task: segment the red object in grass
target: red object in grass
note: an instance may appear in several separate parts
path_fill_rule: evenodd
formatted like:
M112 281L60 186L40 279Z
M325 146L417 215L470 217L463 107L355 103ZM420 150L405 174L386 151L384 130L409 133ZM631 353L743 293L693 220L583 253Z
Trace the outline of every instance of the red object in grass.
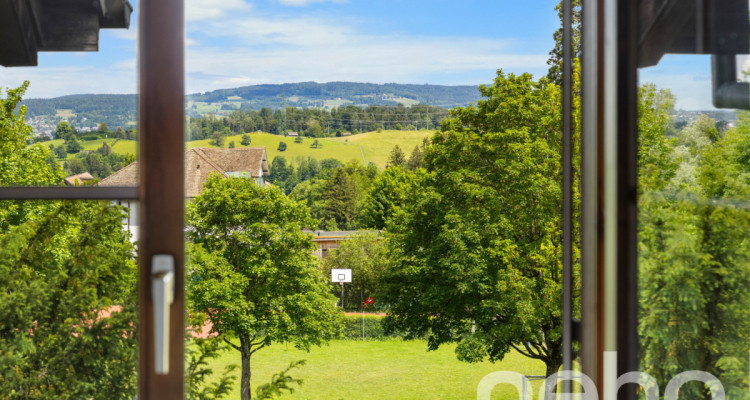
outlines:
M365 301L366 304L372 304L374 303L374 299L372 297L368 297Z

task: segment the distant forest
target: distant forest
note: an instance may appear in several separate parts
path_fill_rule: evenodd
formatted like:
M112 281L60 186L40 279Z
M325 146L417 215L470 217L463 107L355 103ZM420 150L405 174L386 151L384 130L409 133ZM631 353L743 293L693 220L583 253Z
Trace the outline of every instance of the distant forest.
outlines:
M307 101L312 100L330 100L338 98L352 100L355 104L366 105L397 105L398 101L390 100L391 97L400 97L414 100L418 103L447 108L466 105L479 99L478 86L455 86L404 84L389 83L385 84L342 82L319 83L313 82L302 82L300 83L272 84L248 86L231 89L222 89L204 93L190 95L189 100L208 102L222 102L232 97L267 102L260 107L250 107L256 110L263 107L282 108L283 101L290 106L294 106L300 100L294 100L295 97L300 97Z
M125 127L132 121L136 121L137 95L107 94L77 94L48 99L24 99L23 104L27 106L27 118L44 116L53 118L59 110L71 110L76 116L65 118L73 125L80 126L86 121L93 121L97 124L104 122L108 125L114 127L120 126Z
M368 107L348 106L329 110L288 108L284 111L264 108L259 111L249 110L236 110L223 117L218 117L212 114L202 117L190 117L187 140L217 139L221 137L256 131L260 131L277 134L284 134L290 131L296 132L303 136L317 137L340 136L344 132L354 133L372 131L379 129L398 130L438 129L441 122L449 116L449 111L443 108L424 105L410 106L372 106Z
M266 107L274 111L287 107L306 108L330 108L331 103L342 106L355 105L362 107L375 106L396 106L400 103L420 104L446 108L466 105L479 99L480 95L476 86L452 86L401 84L380 84L341 82L322 83L305 82L273 85L259 85L217 90L210 92L188 95L185 101L193 103L193 107L186 109L186 116L205 116L212 112L211 107L202 108L194 105L198 103L213 106L219 115L228 115L234 110L260 110ZM137 120L137 95L97 94L80 94L47 99L28 99L23 102L27 107L27 118L41 117L53 124L65 119L76 127L96 125L103 122L112 128L120 126L126 128ZM351 131L355 127L346 127ZM300 130L304 128L293 127Z

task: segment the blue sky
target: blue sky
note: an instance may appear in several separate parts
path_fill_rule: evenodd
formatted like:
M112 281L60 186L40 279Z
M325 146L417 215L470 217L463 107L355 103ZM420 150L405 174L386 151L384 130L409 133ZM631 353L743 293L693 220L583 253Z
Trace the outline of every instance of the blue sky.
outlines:
M537 76L546 74L548 53L553 45L552 34L559 23L554 9L557 0L518 1L504 0L253 0L186 0L186 89L188 93L263 83L350 81L382 83L478 84L491 82L498 68L514 73L529 72ZM136 87L137 1L132 1L136 10L130 30L101 30L100 51L95 53L40 53L39 66L35 68L0 68L0 86L16 86L26 79L32 81L27 97L49 97L78 93L135 93ZM679 59L643 72L642 77L663 87L669 87L678 94L678 108L708 108L707 86L707 62L684 62Z

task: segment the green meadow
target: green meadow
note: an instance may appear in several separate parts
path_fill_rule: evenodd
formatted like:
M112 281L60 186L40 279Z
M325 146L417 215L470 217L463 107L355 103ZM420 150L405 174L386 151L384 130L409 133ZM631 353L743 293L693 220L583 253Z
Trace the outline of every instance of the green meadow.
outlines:
M292 345L276 344L262 349L252 356L251 366L252 376L251 381L253 395L257 386L269 382L272 375L283 370L293 361L305 359L307 364L291 371L289 375L304 382L291 394L284 394L280 399L363 400L422 400L477 399L476 388L481 379L487 374L498 371L512 371L527 375L544 375L545 367L541 361L529 359L515 352L509 353L502 362L495 363L485 362L472 364L458 361L454 353L455 345L445 345L434 351L427 351L427 343L421 340L409 341L392 339L380 341L337 340L325 346L312 348L309 353L295 349ZM222 374L226 365L233 364L241 365L239 352L231 349L210 364L216 376ZM515 388L507 383L495 387L492 393L492 399L520 399ZM233 373L237 378L230 398L239 399L239 383L240 371L239 366ZM534 395L538 392L541 381L532 381ZM528 399L537 397L529 394Z
M321 160L327 158L335 158L345 163L354 160L366 163L373 162L380 168L384 168L388 157L394 146L399 145L408 157L415 146L421 145L424 138L432 135L435 131L401 131L385 130L381 132L371 132L344 137L334 137L317 139L322 146L312 149L313 138L304 137L302 143L295 143L294 138L278 136L266 133L250 133L251 142L249 146L241 146L241 135L226 137L224 143L224 148L228 148L230 142L234 142L236 148L245 147L266 147L269 161L279 154L294 162L296 158L309 156ZM137 142L132 140L112 139L100 139L91 141L80 141L85 151L99 149L105 141L117 153L128 153L135 154L137 150ZM186 148L203 147L216 148L207 140L185 142ZM63 144L63 140L54 140L41 143L47 146L51 144L56 147ZM282 152L278 151L278 147L281 140L287 144L287 149Z
M83 146L83 150L89 150L93 151L101 147L105 142L112 148L115 153L122 154L137 154L137 141L109 138L111 139L100 139L89 141L78 141ZM53 145L57 147L65 143L62 139L59 139L50 141L42 142L40 143L46 146ZM75 155L69 154L68 159Z
M251 143L248 147L266 147L269 161L279 154L294 162L295 158L308 156L321 160L327 158L335 158L345 163L354 160L365 163L374 162L379 168L384 168L389 154L395 145L399 145L408 157L414 147L421 144L424 138L432 135L435 131L392 131L388 130L380 132L371 132L345 137L318 138L321 147L311 148L314 138L304 137L302 143L295 143L295 138L283 137L266 133L250 133ZM188 141L187 148L200 147L216 147L209 144L210 140ZM230 140L234 142L236 148L241 147L241 134L225 138L224 147L228 147ZM282 152L278 151L278 147L281 140L287 144L287 149Z

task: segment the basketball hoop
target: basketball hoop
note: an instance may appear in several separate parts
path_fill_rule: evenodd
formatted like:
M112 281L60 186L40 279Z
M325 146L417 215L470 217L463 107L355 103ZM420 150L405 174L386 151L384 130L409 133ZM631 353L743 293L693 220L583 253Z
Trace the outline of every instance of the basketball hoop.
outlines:
M343 310L344 304L344 283L352 283L352 269L331 269L331 281L334 283L339 283L341 287L341 307Z

